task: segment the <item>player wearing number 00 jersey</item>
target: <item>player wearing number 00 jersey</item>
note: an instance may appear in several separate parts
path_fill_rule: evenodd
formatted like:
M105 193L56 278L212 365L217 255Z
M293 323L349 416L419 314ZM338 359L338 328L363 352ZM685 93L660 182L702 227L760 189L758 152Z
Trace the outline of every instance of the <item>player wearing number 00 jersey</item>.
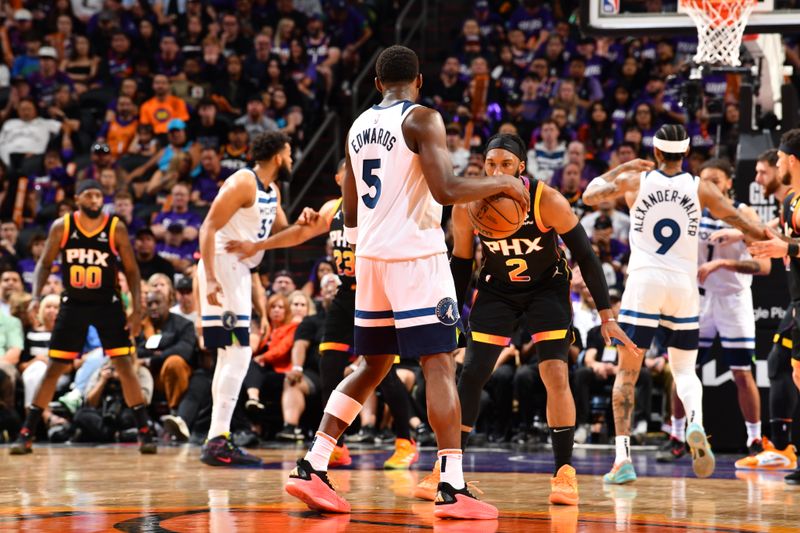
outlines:
M688 153L690 141L685 129L679 125L664 125L658 131L654 139L654 153L658 168L648 172L630 173L620 168L592 181L584 194L584 203L594 205L601 201L624 197L631 213L629 274L622 300L619 322L637 346L649 347L657 330L661 328L665 331L670 363L678 394L688 413L687 441L692 451L694 471L698 477L708 477L714 472L715 461L703 428L702 385L695 370L698 351L699 299L697 277L698 234L702 210L706 208L715 218L742 230L750 239L764 239L764 226L743 217L716 187L682 170L683 160ZM616 378L612 395L616 430L616 457L613 469L603 478L606 483L627 483L637 479L630 458L629 436L634 403L634 389L641 366L641 356L620 346L620 368Z

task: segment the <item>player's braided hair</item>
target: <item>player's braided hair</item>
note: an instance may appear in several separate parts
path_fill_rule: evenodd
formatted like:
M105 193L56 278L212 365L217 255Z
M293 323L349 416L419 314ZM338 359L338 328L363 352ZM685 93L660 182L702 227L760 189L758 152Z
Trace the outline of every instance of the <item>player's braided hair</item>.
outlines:
M399 45L394 45L385 49L379 56L376 62L376 76L382 83L411 82L415 80L419 74L419 61L415 52L407 47Z
M656 132L655 137L659 139L670 141L682 141L688 138L688 134L683 126L679 124L665 124ZM679 161L684 158L684 154L680 153L670 153L662 152L662 156L665 161Z

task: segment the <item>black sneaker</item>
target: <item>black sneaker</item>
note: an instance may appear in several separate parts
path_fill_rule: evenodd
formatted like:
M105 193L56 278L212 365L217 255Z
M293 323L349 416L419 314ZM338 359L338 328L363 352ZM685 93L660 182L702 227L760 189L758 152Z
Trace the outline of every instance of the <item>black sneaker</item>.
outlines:
M396 439L395 433L391 429L387 428L378 433L375 439L375 443L380 445L381 444L385 444L394 443Z
M235 445L228 434L213 438L209 440L202 446L201 461L206 464L212 466L258 467L262 465L261 459L243 450Z
M800 485L800 467L784 477L785 483L792 485Z
M687 451L686 443L681 441L671 436L670 439L666 441L658 451L656 455L656 461L660 463L669 463L674 462L686 455Z
M755 439L748 447L748 452L749 456L754 457L760 453L764 451L763 443L761 439Z
M251 399L248 399L245 405L245 409L249 417L254 420L260 420L265 410L264 404L257 399Z
M346 437L347 442L356 443L374 444L377 436L377 429L373 426L363 426L355 435L351 435Z
M432 430L424 423L420 423L415 432L416 436L414 440L416 441L419 446L431 446L436 444L435 436Z
M10 455L23 455L32 453L33 436L27 428L22 428L17 438L11 446L10 451Z
M148 425L138 430L137 438L139 443L139 450L141 454L157 454L157 445L155 432L152 426Z
M281 431L276 434L276 439L284 441L301 442L305 440L305 436L301 428L290 424L285 424Z

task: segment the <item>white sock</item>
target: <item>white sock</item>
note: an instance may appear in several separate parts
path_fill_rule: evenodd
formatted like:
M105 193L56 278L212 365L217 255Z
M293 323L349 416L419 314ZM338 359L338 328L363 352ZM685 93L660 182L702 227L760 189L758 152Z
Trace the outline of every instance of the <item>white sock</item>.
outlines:
M229 346L224 349L218 350L218 358L212 388L213 402L210 428L208 434L208 439L227 434L230 430L230 423L252 355L251 347Z
M616 465L631 459L630 450L630 436L615 436L615 443L616 455L614 464Z
M697 358L698 350L684 350L668 347L670 365L676 386L677 393L685 408L689 423L696 423L702 427L703 423L702 402L703 393L702 384L697 375L695 367Z
M461 449L445 449L438 452L438 456L440 464L440 482L444 482L448 483L457 490L465 488L465 482L463 477L462 464L462 459L463 455Z
M685 442L686 417L676 418L673 416L671 420L672 427L671 436L680 442Z
M747 431L747 444L748 448L755 440L761 440L761 421L751 423L746 421L745 423Z
M309 450L305 456L305 460L307 460L316 471L327 471L330 457L336 445L336 439L329 435L321 431L317 431L313 441Z

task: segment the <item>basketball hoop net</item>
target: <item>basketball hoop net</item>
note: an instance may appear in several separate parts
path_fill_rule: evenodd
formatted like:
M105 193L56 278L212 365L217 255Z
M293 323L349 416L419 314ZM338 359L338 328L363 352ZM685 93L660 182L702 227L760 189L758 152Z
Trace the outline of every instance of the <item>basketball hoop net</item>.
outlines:
M698 35L698 46L697 53L693 59L697 64L720 64L732 66L740 66L739 51L747 22L756 5L757 0L680 0L680 4L683 9L692 19L697 27Z

